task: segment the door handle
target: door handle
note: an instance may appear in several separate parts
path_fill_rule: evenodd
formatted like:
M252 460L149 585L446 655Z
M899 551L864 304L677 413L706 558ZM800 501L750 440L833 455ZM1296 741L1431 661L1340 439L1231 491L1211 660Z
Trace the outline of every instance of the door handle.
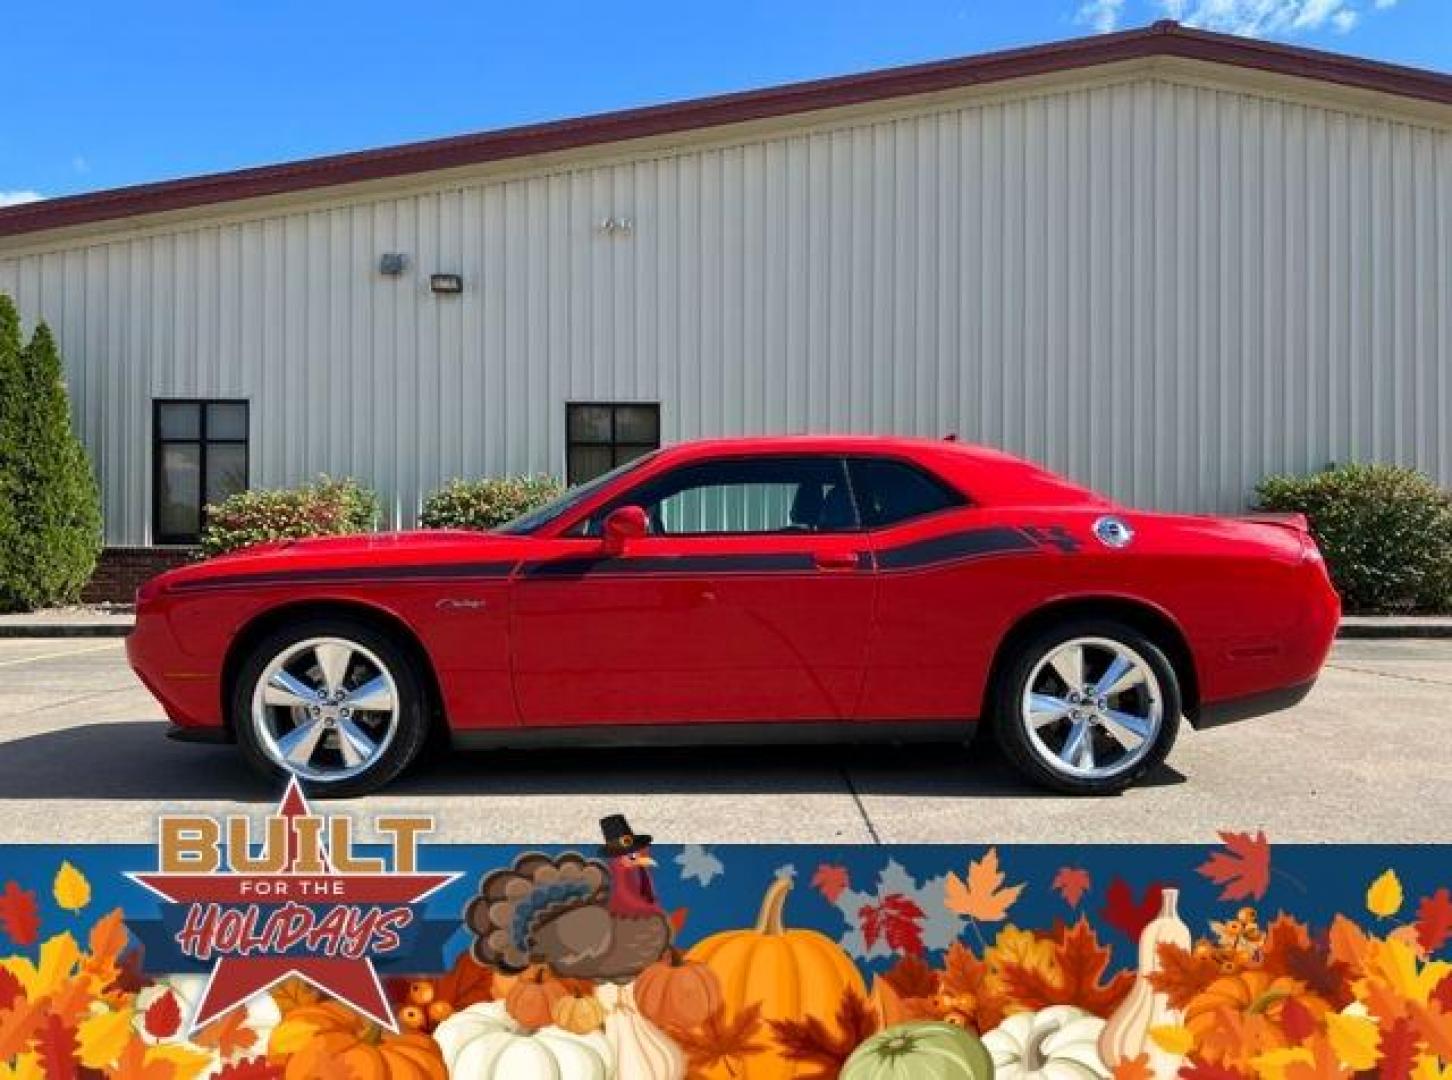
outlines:
M859 564L859 557L856 552L846 551L833 551L829 552L816 552L813 557L815 566L819 569L830 571L853 570L857 569Z

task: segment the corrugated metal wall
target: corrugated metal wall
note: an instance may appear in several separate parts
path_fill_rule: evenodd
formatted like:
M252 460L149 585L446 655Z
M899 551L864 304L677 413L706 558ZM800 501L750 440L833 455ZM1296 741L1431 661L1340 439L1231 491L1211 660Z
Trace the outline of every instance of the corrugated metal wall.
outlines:
M1004 101L499 183L450 189L0 260L0 287L59 330L82 428L103 477L110 543L145 542L150 530L150 399L166 395L251 399L253 485L285 484L324 471L367 479L407 523L420 496L449 476L563 470L566 400L661 400L664 437L810 430L958 434L1030 456L1133 504L1236 511L1261 475L1356 458L1413 463L1452 483L1452 133L1210 88L1145 80ZM430 271L463 272L463 297L432 297ZM375 260L385 250L408 253L410 272L400 280L379 276ZM634 220L629 236L597 228L611 214Z

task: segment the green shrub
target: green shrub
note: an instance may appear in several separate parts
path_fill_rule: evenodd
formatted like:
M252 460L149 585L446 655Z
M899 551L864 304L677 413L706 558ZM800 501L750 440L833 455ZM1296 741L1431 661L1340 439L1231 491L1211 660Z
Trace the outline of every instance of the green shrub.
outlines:
M379 513L379 502L376 494L351 479L336 480L321 475L316 481L294 488L243 491L207 509L207 522L201 540L203 555L214 556L271 540L365 533L375 529Z
M1261 505L1268 510L1305 513L1347 610L1362 613L1448 610L1452 605L1452 496L1426 475L1413 469L1382 465L1346 465L1304 477L1269 476L1256 488Z
M25 610L75 601L94 571L101 547L100 494L85 449L73 431L61 357L50 329L42 322L15 362L0 361L9 384L2 394L8 401L0 415L0 481L8 507L3 549L0 553L0 607ZM0 322L10 323L12 310L0 315ZM12 327L5 327L0 335L12 340Z
M486 479L473 481L453 480L425 500L420 523L427 528L460 528L484 530L495 528L556 497L564 490L556 479L546 476Z

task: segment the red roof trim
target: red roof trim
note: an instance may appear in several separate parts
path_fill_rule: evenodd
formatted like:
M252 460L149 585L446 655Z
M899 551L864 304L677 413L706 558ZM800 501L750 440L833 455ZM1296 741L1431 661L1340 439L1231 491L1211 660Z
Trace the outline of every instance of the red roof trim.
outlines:
M226 202L388 178L756 120L1158 56L1180 57L1318 80L1452 105L1452 75L1191 29L1164 21L1151 27L963 58L468 135L47 200L0 210L0 237Z

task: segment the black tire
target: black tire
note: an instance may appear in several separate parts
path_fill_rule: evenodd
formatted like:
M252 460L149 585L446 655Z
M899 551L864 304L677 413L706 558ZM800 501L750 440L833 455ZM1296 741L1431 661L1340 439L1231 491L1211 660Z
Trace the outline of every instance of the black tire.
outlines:
M1015 768L1034 783L1062 793L1078 795L1114 795L1130 787L1166 760L1175 742L1181 718L1182 700L1179 680L1173 666L1156 642L1132 626L1110 619L1076 618L1053 626L1016 645L1000 667L992 695L990 720L996 741ZM1041 663L1063 645L1080 638L1106 639L1132 649L1150 668L1158 684L1162 713L1158 730L1144 754L1113 775L1090 777L1055 768L1034 742L1021 706L1030 677Z
M398 712L391 741L363 771L340 780L298 777L306 793L311 797L346 798L372 793L390 783L415 761L428 738L431 725L426 684L409 655L389 635L365 623L342 618L321 618L299 623L275 630L257 643L241 665L231 695L231 721L244 757L257 772L275 783L283 784L294 774L271 757L253 717L252 705L257 684L273 660L294 646L313 639L334 638L355 644L373 655L386 668L396 688Z

